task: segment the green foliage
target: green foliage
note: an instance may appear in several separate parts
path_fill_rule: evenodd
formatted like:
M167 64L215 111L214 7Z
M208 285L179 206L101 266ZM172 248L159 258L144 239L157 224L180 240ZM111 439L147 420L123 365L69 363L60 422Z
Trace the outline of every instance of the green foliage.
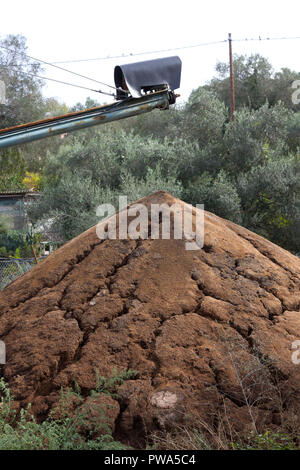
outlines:
M25 231L8 230L4 233L0 234L0 253L5 256L16 258L33 258L32 244L34 248L37 255L39 255L41 248L42 234L39 232L29 233Z
M129 171L137 178L145 178L148 167L155 168L159 163L164 176L173 176L176 172L176 149L172 142L166 139L162 142L156 139L146 139L131 132L127 134L124 130L108 125L97 129L84 130L72 135L65 144L60 147L58 154L51 157L45 170L49 181L55 184L58 180L71 174L75 171L84 178L88 178L94 183L101 186L108 186L113 189L118 187L121 182L121 171Z
M61 399L59 408L53 411L44 422L38 423L30 411L30 405L18 413L14 407L13 398L2 377L0 383L0 450L126 450L125 446L114 440L106 418L105 411L96 406L84 407L82 397L69 389L61 393ZM116 375L112 383L113 389L124 380L132 375L128 372L122 371L121 375ZM70 402L75 395L78 400L78 405L74 412L70 414ZM59 418L53 417L59 411ZM97 411L97 418L93 415ZM94 396L99 392L94 391Z
M295 111L300 109L300 105L294 105L291 98L294 91L291 86L294 81L300 78L300 73L295 72L285 68L276 73L267 59L258 54L253 54L249 56L243 55L234 55L233 61L235 81L235 96L236 108L239 109L245 106L251 109L258 109L267 102L272 106L281 101L285 107ZM218 62L216 68L217 76L212 79L206 87L209 90L215 92L221 101L225 103L228 108L230 108L229 64Z
M103 189L92 181L89 177L83 178L77 173L62 178L55 186L47 185L43 193L43 197L33 203L27 211L33 222L38 222L42 226L50 221L52 231L59 233L64 239L68 239L72 238L91 226L97 223L96 208L101 204L111 200L112 192L108 189Z
M145 137L144 121L141 133L138 118L134 121L137 127L128 132L118 123L76 133L61 146L57 155L50 156L46 167L47 183L42 196L29 211L33 221L51 220L53 229L65 239L71 238L97 222L96 209L98 205L109 202L118 208L118 195L127 195L129 203L160 189L164 189L192 204L205 203L205 208L223 217L240 223L295 252L300 251L297 233L299 226L298 208L300 195L297 180L298 170L297 155L290 154L297 141L298 121L293 119L294 114L279 103L272 106L265 104L256 110L244 108L237 112L235 122L227 122L225 105L212 93L200 88L193 92L186 106L179 110L177 120L172 119L177 126L177 134L172 140L161 131ZM165 114L157 113L157 120Z
M141 179L136 178L130 173L123 172L121 175L121 180L120 191L117 193L127 195L129 203L141 198L149 195L159 190L164 190L170 192L174 197L182 198L183 190L181 183L173 177L163 177L160 165L154 168L148 168L145 178Z
M100 106L100 103L93 99L89 97L88 97L85 102L84 104L83 104L79 102L74 106L70 109L70 112L82 111L82 110Z
M288 143L290 150L296 152L298 148L299 150L300 148L300 112L299 112L292 114L288 122Z
M296 439L291 435L281 432L272 432L268 430L261 434L250 434L246 442L233 443L233 448L237 450L298 450L299 448L296 443Z
M205 146L209 143L211 145L218 145L222 140L223 130L226 118L226 109L224 104L217 98L216 94L200 87L192 92L186 105L183 112L183 117L181 134L188 139L192 139L198 142L199 146Z
M270 151L275 150L282 154L287 152L286 140L288 133L288 121L290 116L290 112L280 104L271 108L266 104L256 111L245 108L236 113L235 120L227 124L224 136L224 142L228 150L225 164L227 168L231 173L236 174L237 172L244 173L261 164L268 158L270 158Z
M294 252L300 252L299 231L299 209L300 199L299 186L300 106L292 103L292 83L300 78L300 74L285 68L275 73L268 60L258 54L234 56L234 63L237 111L233 122L229 120L230 93L228 63L218 63L216 67L217 75L205 86L194 89L185 105L172 107L169 111L157 111L70 134L62 139L58 136L0 152L0 190L14 190L28 185L41 189L42 197L34 201L28 213L34 223L55 233L62 240L70 239L98 222L95 209L102 203L111 203L118 209L118 195L127 195L129 203L163 188L190 203L205 203L205 208L221 216L242 224ZM26 59L26 40L21 36L9 36L0 42L11 51L0 50L1 78L9 84L7 91L8 102L0 110L3 126L66 113L69 108L52 98L43 99L41 92L43 82L22 72L37 73L41 67ZM85 104L77 103L71 111L99 106L97 102L88 97ZM0 249L10 251L9 247L0 243ZM13 61L17 63L17 67L10 67Z
M0 236L4 234L8 233L8 232L11 228L11 219L8 215L4 214L0 215Z
M131 134L127 135L123 130L116 130L108 126L104 133L82 132L72 137L73 146L69 142L61 147L58 156L53 156L50 160L47 168L48 182L45 186L42 197L34 202L28 212L32 221L42 223L50 219L52 223L52 229L61 234L64 239L69 239L80 233L87 228L97 223L96 209L101 204L109 202L118 208L118 195L127 195L130 202L147 195L157 190L166 189L180 197L182 187L174 175L176 163L174 148L170 143L162 143L156 140L150 140Z
M224 171L220 171L216 177L217 178L212 178L208 173L204 173L200 176L185 189L184 196L185 200L193 204L204 204L206 210L207 210L238 223L241 222L241 205L239 196L234 185L230 180L228 176Z
M268 90L269 94L269 101L272 105L280 101L284 104L285 107L291 109L296 112L296 111L300 112L300 105L294 104L292 101L292 93L295 91L292 87L293 82L300 79L300 74L287 68L282 68L279 72L275 73L272 81L272 85L270 90Z
M21 35L10 35L0 39L0 80L4 82L6 94L6 102L0 105L0 129L5 128L59 114L65 114L68 110L67 106L52 98L43 98L42 93L43 81L35 76L41 75L42 69L40 64L26 56L27 52L26 38ZM47 151L55 152L61 142L60 137L53 137L44 141L30 143L17 148L0 150L0 191L7 190L26 189L22 182L26 171L41 172L45 161Z
M21 154L19 149L11 148L13 149L8 148L0 151L0 191L13 191L19 189L25 189L23 182L24 172L25 174L26 163L24 158Z
M118 398L118 394L117 391L120 386L127 380L133 379L137 377L139 373L137 371L129 369L128 370L124 369L118 373L116 369L113 369L111 377L108 378L103 376L100 376L98 370L96 370L96 383L95 390L91 391L91 396L94 396L100 393L103 393L112 397L113 398Z
M0 54L0 79L5 83L6 91L6 104L0 105L1 127L8 127L34 120L42 118L42 114L43 100L41 92L42 81L34 76L41 72L41 65L36 62L32 62L26 55L27 51L26 40L22 35L9 35L5 38L0 40L1 47Z
M243 224L258 233L295 252L300 252L299 232L300 228L300 182L299 178L300 168L300 161L293 156L280 158L278 155L272 155L265 163L254 168L246 174L238 176L238 192L242 201L243 211Z
M221 427L216 430L212 428L206 423L201 422L198 428L188 428L184 426L179 426L171 431L164 430L156 432L151 435L151 446L147 445L147 450L197 450L286 450L299 450L299 437L295 433L278 430L271 431L267 429L258 434L251 430L248 434L239 433L235 437L235 442Z
M180 106L176 105L169 109L167 113L161 110L155 110L150 113L146 113L141 115L129 118L121 122L114 123L114 127L123 129L127 133L133 132L135 134L144 137L152 137L164 140L163 139L168 136L170 140L175 139L182 124L183 114L183 110Z

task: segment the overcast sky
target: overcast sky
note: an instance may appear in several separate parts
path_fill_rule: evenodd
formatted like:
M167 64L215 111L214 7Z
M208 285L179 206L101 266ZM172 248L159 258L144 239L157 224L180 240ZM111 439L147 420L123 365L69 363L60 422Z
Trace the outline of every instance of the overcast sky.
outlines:
M189 0L181 1L171 0L143 2L135 0L125 1L116 0L112 2L99 0L52 0L48 2L33 0L14 0L14 2L1 2L1 38L8 34L22 34L27 38L28 54L50 62L94 58L187 46L226 39L231 31L233 39L300 36L300 2L293 0L278 1L256 0L201 1ZM214 68L217 61L228 61L228 43L167 52L143 55L131 58L102 60L67 64L61 66L112 85L114 65L172 55L179 55L183 63L181 89L183 99L187 98L192 89L203 84L214 75ZM240 54L260 53L269 59L276 71L285 66L300 71L300 39L296 40L233 42L234 52ZM69 105L84 101L88 95L100 101L110 102L111 98L87 91L48 82L44 89L45 96L53 96ZM100 85L48 67L44 71L45 76L98 89Z

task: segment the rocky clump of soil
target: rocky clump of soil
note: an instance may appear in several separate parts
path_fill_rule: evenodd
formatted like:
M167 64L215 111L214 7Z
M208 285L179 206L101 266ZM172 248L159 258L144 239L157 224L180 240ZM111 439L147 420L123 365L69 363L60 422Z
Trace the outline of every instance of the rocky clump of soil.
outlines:
M216 430L221 424L233 430L246 431L255 425L271 427L285 421L291 426L300 426L300 366L292 362L292 343L300 338L300 260L288 252L246 229L206 212L205 217L205 243L202 249L191 251L185 250L185 240L99 240L94 227L72 240L24 275L13 282L0 293L0 339L6 343L7 363L3 368L3 374L17 402L23 405L30 402L38 419L42 419L58 404L60 387L72 386L77 382L86 398L95 386L95 372L108 377L116 370L132 369L138 371L138 376L128 380L120 387L119 396L109 399L115 410L108 415L116 436L126 442L134 442L146 433L156 429L171 428L179 424L196 425L203 421ZM185 204L163 191L138 201L150 208L151 203Z

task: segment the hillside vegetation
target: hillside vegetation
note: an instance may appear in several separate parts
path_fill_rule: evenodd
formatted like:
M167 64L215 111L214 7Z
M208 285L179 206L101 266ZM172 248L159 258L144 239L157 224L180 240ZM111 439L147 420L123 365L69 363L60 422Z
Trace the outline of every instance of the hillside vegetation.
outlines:
M29 212L31 220L35 225L51 218L53 230L64 240L70 239L97 222L96 207L106 201L117 205L119 195L127 195L129 202L162 188L189 203L205 203L205 209L248 228L295 253L300 253L300 181L299 177L300 105L292 102L292 83L300 77L300 73L285 68L275 73L267 59L258 55L251 56L235 56L236 98L237 109L234 122L230 121L228 64L217 63L216 76L209 83L194 90L185 104L166 111L155 111L149 114L71 134L62 139L56 137L0 152L0 190L31 187L41 190L42 196ZM39 66L31 64L25 56L26 40L19 36L9 36L1 42L18 53L18 67L0 68L0 79L7 81L8 106L0 106L1 127L66 112L66 106L53 100L42 98L42 81L25 75L24 71L39 72ZM9 64L16 59L16 55L3 50L0 54L0 64ZM78 103L72 110L98 105L89 98L85 105Z

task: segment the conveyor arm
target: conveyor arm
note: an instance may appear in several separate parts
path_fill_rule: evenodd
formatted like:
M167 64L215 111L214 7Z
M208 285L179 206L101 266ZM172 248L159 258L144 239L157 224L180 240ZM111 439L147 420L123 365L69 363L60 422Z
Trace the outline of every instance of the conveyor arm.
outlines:
M41 121L33 122L1 130L0 131L0 149L17 145L45 138L54 135L66 133L100 124L122 119L151 111L156 108L161 109L168 109L170 104L175 102L175 94L165 89L144 95L140 98L129 98L112 104L51 118L45 119Z

